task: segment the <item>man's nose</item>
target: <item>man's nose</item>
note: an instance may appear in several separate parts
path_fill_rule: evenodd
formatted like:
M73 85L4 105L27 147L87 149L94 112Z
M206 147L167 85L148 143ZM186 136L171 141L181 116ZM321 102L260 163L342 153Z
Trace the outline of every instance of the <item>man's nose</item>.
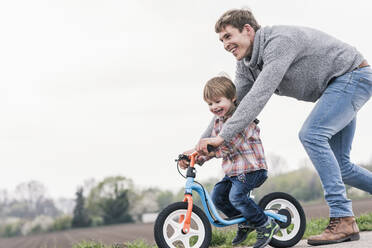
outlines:
M225 42L223 43L224 45L224 49L228 51L228 49L229 43Z

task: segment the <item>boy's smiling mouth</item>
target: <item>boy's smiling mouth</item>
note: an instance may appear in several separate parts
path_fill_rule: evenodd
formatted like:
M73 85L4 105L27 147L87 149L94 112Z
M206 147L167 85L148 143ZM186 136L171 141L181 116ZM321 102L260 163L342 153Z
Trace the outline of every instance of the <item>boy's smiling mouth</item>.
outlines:
M222 115L223 111L222 107L221 109L220 109L213 111L215 115Z

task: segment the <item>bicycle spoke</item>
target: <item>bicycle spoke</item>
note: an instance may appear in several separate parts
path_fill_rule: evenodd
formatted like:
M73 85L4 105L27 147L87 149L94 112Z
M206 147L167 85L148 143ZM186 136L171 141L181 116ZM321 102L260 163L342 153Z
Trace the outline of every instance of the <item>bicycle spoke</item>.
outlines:
M288 232L288 230L286 229L281 229L281 231L283 238L287 239L289 235Z
M177 222L172 219L172 221L171 219L168 223L173 229L175 231L180 228L180 225L183 225Z
M181 239L180 239L184 246L184 248L190 248L190 236L186 235L188 236L185 236Z
M200 231L195 229L190 228L190 229L188 234L192 236L199 236Z

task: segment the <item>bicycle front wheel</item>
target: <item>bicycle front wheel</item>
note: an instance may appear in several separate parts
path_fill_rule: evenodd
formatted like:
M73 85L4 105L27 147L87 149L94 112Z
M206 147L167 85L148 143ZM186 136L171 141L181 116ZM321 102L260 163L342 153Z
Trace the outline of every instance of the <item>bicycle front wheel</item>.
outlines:
M165 208L159 215L156 220L154 227L154 235L156 243L159 248L181 248L179 247L188 248L208 248L211 241L211 226L207 217L201 209L193 204L193 210L192 210L190 230L188 233L184 234L182 230L185 219L180 224L179 221L181 216L186 216L187 208L187 202L176 202Z

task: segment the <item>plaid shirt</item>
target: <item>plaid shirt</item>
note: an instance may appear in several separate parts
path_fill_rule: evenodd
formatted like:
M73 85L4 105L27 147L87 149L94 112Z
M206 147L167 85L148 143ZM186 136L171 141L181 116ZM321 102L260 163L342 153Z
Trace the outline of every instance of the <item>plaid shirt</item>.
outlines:
M253 122L240 133L239 133L229 142L225 142L216 149L215 156L223 159L222 168L226 176L236 176L262 169L267 170L266 159L265 161L264 151L261 140L259 136L260 130L258 126ZM211 136L213 137L218 135L222 128L225 122L224 118L216 118ZM197 160L198 164L202 164L213 157L206 156L199 156Z

